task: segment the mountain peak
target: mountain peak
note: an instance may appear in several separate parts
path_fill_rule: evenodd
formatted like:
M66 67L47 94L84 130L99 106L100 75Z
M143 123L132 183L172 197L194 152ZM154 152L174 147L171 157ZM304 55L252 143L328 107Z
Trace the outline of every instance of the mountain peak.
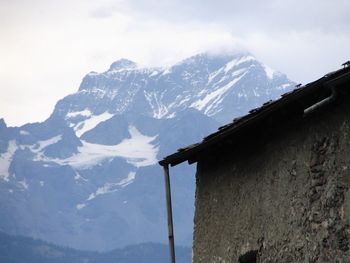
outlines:
M208 52L202 52L185 59L181 62L179 63L184 63L188 64L201 62L206 61L208 62L213 61L219 61L226 62L230 61L234 59L245 57L255 57L251 54L252 53L240 51L242 52L235 52L225 53L206 51Z
M234 52L226 53L212 52L208 51L208 52L199 53L195 55L185 59L176 64L175 66L198 67L203 69L205 68L209 70L210 71L214 71L220 68L225 66L228 63L232 61L236 61L241 60L247 58L252 59L250 60L255 59L253 55L252 55L248 52Z
M109 71L114 70L128 69L132 68L136 68L137 66L138 65L134 62L130 60L123 58L112 63L109 69Z
M7 126L5 122L4 118L0 118L0 128L7 128Z

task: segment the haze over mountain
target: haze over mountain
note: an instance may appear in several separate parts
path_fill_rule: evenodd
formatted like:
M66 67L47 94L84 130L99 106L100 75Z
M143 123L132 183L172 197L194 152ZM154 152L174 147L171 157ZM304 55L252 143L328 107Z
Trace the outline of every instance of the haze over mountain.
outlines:
M181 147L198 141L224 124L269 100L278 98L282 94L294 88L294 84L283 74L273 70L248 53L221 55L202 53L184 60L170 67L162 68L144 68L125 58L114 62L107 71L101 73L91 72L84 77L78 91L58 101L51 116L45 122L28 124L18 127L7 127L4 119L0 120L0 208L2 212L0 230L13 235L22 235L41 239L57 244L86 250L108 250L132 244L147 242L167 242L166 219L162 171L156 162ZM194 166L181 165L172 170L172 183L176 244L191 246L194 208Z

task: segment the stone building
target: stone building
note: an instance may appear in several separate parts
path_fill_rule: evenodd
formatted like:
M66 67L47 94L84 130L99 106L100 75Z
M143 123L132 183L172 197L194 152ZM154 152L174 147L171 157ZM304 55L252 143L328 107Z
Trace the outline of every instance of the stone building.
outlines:
M342 69L328 74L316 81L298 88L275 101L267 103L243 117L235 120L207 137L201 142L184 148L160 161L167 176L169 168L182 162L197 163L193 255L193 263L224 262L228 263L273 262L350 262L350 107L350 68L346 63ZM169 235L172 239L172 223L170 189L168 189Z

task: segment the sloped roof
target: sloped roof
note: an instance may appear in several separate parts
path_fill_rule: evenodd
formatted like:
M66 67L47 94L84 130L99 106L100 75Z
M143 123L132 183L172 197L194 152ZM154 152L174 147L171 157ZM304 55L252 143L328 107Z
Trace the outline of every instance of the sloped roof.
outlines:
M168 156L159 162L160 166L169 165L174 166L187 160L190 164L198 161L200 157L208 153L219 144L223 144L227 140L231 141L243 134L254 128L254 124L266 121L269 117L285 114L294 114L302 117L307 112L316 104L330 96L335 88L339 93L350 91L350 62L343 63L343 68L327 74L321 78L315 81L302 86L297 85L296 89L283 95L277 100L267 102L260 107L252 110L246 115L242 117L234 119L233 122L219 128L217 132L211 134L204 138L201 142L179 149L175 153ZM275 118L274 121L280 121L282 118ZM348 85L347 90L345 85Z

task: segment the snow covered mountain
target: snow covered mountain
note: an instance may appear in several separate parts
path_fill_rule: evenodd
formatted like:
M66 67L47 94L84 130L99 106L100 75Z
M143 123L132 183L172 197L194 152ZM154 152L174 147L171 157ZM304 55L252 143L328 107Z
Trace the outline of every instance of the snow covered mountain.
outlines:
M84 133L87 128L81 128L85 120L90 120L86 125L91 125L97 121L103 121L115 114L136 113L142 112L146 115L158 119L175 117L176 113L184 109L193 108L222 123L230 121L233 117L247 113L247 109L257 106L269 99L275 99L282 92L290 87L291 82L282 74L273 70L256 60L251 54L238 54L230 56L220 55L212 55L205 53L194 56L168 68L140 68L133 62L123 59L113 63L109 70L100 74L93 72L84 77L78 92L58 102L53 115L67 119L75 130L79 130L78 135Z
M106 250L142 242L166 242L166 219L162 172L156 161L182 146L195 142L217 129L220 125L246 113L251 109L292 89L294 85L284 74L274 71L247 53L228 55L213 55L206 53L190 57L168 68L145 68L125 59L115 61L105 73L91 72L85 76L77 92L66 97L59 101L50 117L44 122L24 125L20 127L7 127L4 120L0 120L0 208L2 212L0 230L10 234L18 234L38 238L58 244L83 249ZM176 242L182 245L190 245L192 241L192 223L194 207L194 167L183 165L174 169L172 180Z

